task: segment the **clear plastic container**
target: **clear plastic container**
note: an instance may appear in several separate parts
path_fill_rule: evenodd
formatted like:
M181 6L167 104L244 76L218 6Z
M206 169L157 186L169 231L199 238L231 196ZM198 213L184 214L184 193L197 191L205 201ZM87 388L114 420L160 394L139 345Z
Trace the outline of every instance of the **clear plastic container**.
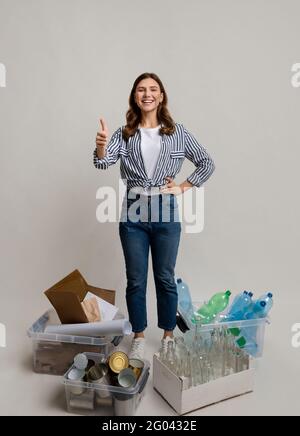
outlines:
M109 416L133 416L145 392L145 386L149 377L150 365L148 361L144 360L144 366L142 372L134 386L130 388L126 388L104 383L95 382L91 383L83 381L75 381L69 379L68 375L74 368L73 364L63 377L63 382L65 386L65 390L67 407L68 412L84 415ZM94 361L96 364L104 361L107 355L94 353L85 353L88 359Z
M55 375L63 375L73 363L74 356L79 353L86 352L91 352L102 353L106 355L122 340L122 336L89 337L69 335L49 334L44 332L47 325L55 325L60 323L58 316L54 310L50 310L43 314L26 332L32 341L33 353L33 368L34 372ZM125 318L119 311L114 318Z
M222 315L222 314L217 317L215 323L203 325L198 324L197 329L197 334L201 335L204 339L210 336L213 331L217 329L226 329L235 337L236 345L243 344L242 349L253 357L257 358L262 357L263 353L265 332L265 326L270 323L269 318L268 317L264 318L236 321L226 321ZM183 311L177 313L177 325L179 329L184 335L186 341L194 341L196 326L191 320ZM195 311L204 303L197 303L193 303Z

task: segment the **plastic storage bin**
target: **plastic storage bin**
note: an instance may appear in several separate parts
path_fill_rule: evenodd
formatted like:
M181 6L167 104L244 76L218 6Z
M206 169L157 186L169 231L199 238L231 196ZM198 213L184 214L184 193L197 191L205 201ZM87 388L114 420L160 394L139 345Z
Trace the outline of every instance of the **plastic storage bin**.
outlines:
M63 377L63 382L65 386L66 401L67 405L67 410L72 413L85 415L108 416L112 415L117 416L133 416L145 392L144 388L149 377L150 363L144 359L144 367L142 372L135 385L131 388L125 388L108 384L92 383L81 381L74 381L69 379L68 374L75 367L72 365ZM106 354L90 353L84 353L88 359L92 360L96 363L99 363L105 359Z
M257 358L262 357L264 348L265 326L270 323L269 318L262 318L237 321L222 321L222 314L215 323L199 326L196 327L200 335L207 338L216 329L221 329L225 328L229 330L236 339L236 345L242 344L244 345L240 347L251 356ZM177 326L180 331L184 333L184 336L187 341L193 341L194 339L196 324L192 323L187 314L181 311L178 311L177 316ZM194 309L198 308L204 303L194 303Z
M68 335L48 334L44 332L47 325L60 323L55 310L49 310L43 315L28 329L27 334L32 339L33 355L33 368L35 372L40 373L56 375L63 375L73 363L73 359L76 354L84 352L93 352L102 353L106 355L112 350L114 346L119 344L122 339L122 336L89 337ZM119 311L115 318L124 318Z

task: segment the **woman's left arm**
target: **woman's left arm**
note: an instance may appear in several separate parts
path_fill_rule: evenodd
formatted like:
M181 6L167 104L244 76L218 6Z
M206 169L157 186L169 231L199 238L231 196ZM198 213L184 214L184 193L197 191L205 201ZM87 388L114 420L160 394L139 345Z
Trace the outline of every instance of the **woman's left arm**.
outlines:
M211 176L215 169L215 164L203 145L201 145L191 133L182 125L184 134L184 141L185 155L196 167L195 171L183 182L178 186L171 177L166 177L166 184L161 190L162 193L171 193L175 195L179 195L183 193L194 186L199 187Z
M196 167L195 171L187 178L187 182L199 188L205 181L207 181L214 171L215 169L215 165L212 159L203 145L201 145L191 133L183 126L184 133L185 147L185 155Z

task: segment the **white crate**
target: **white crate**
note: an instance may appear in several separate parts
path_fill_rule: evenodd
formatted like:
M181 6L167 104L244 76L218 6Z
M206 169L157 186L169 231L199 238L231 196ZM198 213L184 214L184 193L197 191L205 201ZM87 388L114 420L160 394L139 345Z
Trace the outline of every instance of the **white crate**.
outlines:
M179 377L172 372L165 364L160 361L156 353L153 357L153 386L177 413L181 415L197 409L205 407L215 403L253 391L254 385L254 381L255 369L250 359L250 369L214 380L204 384L185 389L184 388L185 381L184 378Z

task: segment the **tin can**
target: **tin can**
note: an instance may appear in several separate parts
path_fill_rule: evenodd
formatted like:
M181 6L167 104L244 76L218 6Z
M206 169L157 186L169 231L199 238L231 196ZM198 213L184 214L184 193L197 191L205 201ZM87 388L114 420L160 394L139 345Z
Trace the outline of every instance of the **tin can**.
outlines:
M144 363L142 360L138 359L130 359L129 362L129 368L131 368L135 374L137 379L138 380L142 372L144 367Z
M74 358L74 365L77 369L81 370L85 370L88 364L88 360L85 354L81 353L78 353Z
M129 362L128 356L123 352L119 351L115 351L117 352L112 353L109 358L108 361L108 365L113 374L119 374L123 369L128 368Z
M88 382L92 383L97 382L104 378L107 375L108 371L108 366L104 363L99 363L101 364L96 364L90 367L90 368L87 372L87 378Z
M95 361L91 359L88 359L87 367L86 368L86 372L88 372L88 371L91 367L95 365Z
M125 368L119 373L118 378L118 382L119 386L126 388L130 388L134 386L136 384L137 378L132 368Z
M112 407L113 405L113 399L111 395L107 397L101 397L96 395L95 399L95 403L96 407Z
M80 370L76 368L73 368L69 371L67 376L69 380L73 382L70 387L71 392L75 395L82 395L85 391L86 390L84 387L83 383L83 379L85 374L85 370Z
M87 381L91 383L96 384L95 391L97 397L104 398L108 397L110 395L109 388L110 382L108 378L108 370L109 370L108 366L104 363L100 363L95 365L90 368L87 374Z
M90 411L94 410L95 405L94 402L94 393L92 389L89 389L81 395L80 396L76 395L74 395L71 391L70 393L68 405L68 406L71 412L72 410L73 409L81 409Z

